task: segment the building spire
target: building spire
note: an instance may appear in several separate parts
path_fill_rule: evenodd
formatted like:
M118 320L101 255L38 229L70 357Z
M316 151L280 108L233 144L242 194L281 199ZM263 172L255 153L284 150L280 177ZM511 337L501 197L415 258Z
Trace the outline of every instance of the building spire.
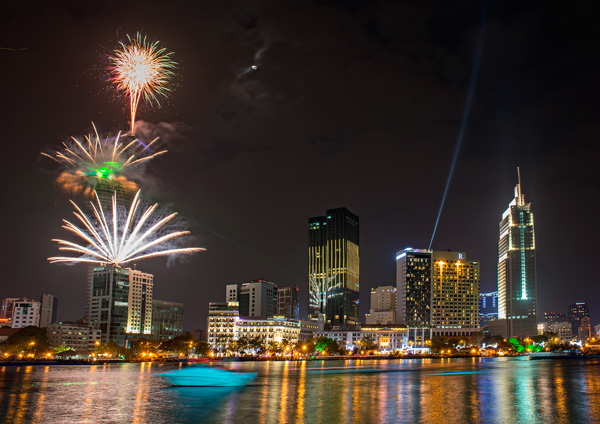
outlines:
M518 196L517 204L518 206L522 206L524 202L523 201L521 187L520 167L517 167L518 180L517 189L517 198Z

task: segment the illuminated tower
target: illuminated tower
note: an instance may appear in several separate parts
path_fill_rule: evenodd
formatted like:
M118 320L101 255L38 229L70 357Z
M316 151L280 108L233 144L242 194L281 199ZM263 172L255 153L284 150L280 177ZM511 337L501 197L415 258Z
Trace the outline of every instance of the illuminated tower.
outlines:
M498 316L499 322L493 327L496 331L506 337L515 337L532 336L537 334L537 299L534 222L530 203L526 203L521 188L520 173L518 168L518 183L515 189L515 196L502 216L499 226L498 301Z
M315 317L322 313L326 324L330 326L347 325L358 325L359 281L359 221L358 217L345 208L327 210L327 216L309 218L308 222L309 226L309 315Z

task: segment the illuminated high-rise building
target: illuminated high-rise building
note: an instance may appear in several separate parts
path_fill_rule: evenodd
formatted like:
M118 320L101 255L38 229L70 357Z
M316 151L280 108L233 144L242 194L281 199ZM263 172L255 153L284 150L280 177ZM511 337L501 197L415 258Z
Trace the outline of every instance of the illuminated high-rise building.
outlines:
M518 184L515 188L515 197L510 203L508 209L503 213L499 228L498 290L499 294L498 307L498 320L493 326L495 332L506 337L521 337L537 335L537 296L534 221L530 203L526 203L522 192L519 172Z
M308 219L309 233L309 259L308 268L309 290L309 316L316 317L322 315L327 326L359 325L358 313L359 293L359 218L346 208L330 209L325 216L313 217Z
M86 313L86 319L90 325L101 330L102 344L111 341L117 342L121 346L126 347L128 334L151 334L153 278L152 274L128 268L123 268L113 265L93 267L90 271L88 283L88 303Z
M58 298L56 296L48 294L43 294L40 300L41 305L40 318L39 326L46 328L51 324L57 321L58 302Z
M431 329L431 335L456 336L468 336L479 330L479 304L480 266L478 261L467 260L465 253L449 251L431 251L407 248L397 253L396 257L397 269L397 322L412 328Z

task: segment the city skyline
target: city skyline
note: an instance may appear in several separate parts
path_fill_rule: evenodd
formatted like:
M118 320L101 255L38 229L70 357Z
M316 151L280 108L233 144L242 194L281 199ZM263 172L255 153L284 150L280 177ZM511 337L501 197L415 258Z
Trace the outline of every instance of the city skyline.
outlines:
M3 102L7 156L5 174L20 180L7 183L5 195L15 206L2 208L3 235L14 243L3 250L7 281L20 281L18 288L5 287L0 297L29 297L48 292L60 297L59 320L76 320L84 315L86 268L48 265L44 259L57 253L50 239L58 235L61 219L71 213L67 198L53 187L54 168L38 153L91 129L92 120L104 134L129 127L123 109L101 91L104 83L88 71L96 65L101 47L114 42L117 27L131 34L140 29L159 38L182 66L171 99L160 109L138 111L140 136L161 135L171 153L155 159L149 172L150 197L159 202L173 201L175 209L193 225L192 231L207 252L167 268L165 260L151 260L137 265L155 275L157 298L178 302L201 296L218 301L225 285L262 277L282 285L300 287L301 315L306 315L306 219L329 208L346 207L361 217L361 318L367 312L370 287L394 283L395 252L406 246L426 246L431 236L465 104L477 35L481 22L479 6L379 5L394 25L389 25L374 6L306 3L301 7L245 6L195 6L195 13L174 4L166 14L162 4L148 2L141 17L129 6L10 6L2 31L4 49L0 53L7 63L1 72L7 84ZM538 313L549 311L565 312L571 303L588 302L593 325L600 310L594 301L600 290L584 268L572 269L559 246L577 246L585 263L592 263L598 228L589 201L598 197L597 168L592 160L598 154L595 85L589 81L598 68L597 60L580 40L593 40L591 17L574 10L573 26L563 26L563 10L553 5L488 6L481 67L465 137L432 250L462 250L481 261L481 291L496 290L497 225L514 181L514 167L521 165L523 188L536 210ZM186 327L202 327L208 306L186 307ZM567 209L578 213L573 223L566 220ZM29 268L24 282L22 268Z

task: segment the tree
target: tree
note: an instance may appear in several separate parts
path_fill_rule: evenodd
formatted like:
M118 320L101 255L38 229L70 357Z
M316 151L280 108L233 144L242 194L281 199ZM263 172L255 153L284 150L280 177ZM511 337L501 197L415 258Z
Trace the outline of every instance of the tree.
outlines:
M20 330L8 337L8 339L2 344L2 348L5 352L17 355L31 355L36 356L43 355L49 351L49 344L46 329L32 326L28 326Z
M378 346L374 341L372 337L373 336L368 335L363 337L362 337L360 341L358 342L361 347L362 350L369 351L378 350Z
M205 357L209 356L209 355L211 351L211 347L209 343L204 341L198 341L195 346L194 349L194 353L201 356Z
M262 353L266 350L265 345L264 339L260 337L255 337L249 340L249 348L255 350L255 352L259 352Z

